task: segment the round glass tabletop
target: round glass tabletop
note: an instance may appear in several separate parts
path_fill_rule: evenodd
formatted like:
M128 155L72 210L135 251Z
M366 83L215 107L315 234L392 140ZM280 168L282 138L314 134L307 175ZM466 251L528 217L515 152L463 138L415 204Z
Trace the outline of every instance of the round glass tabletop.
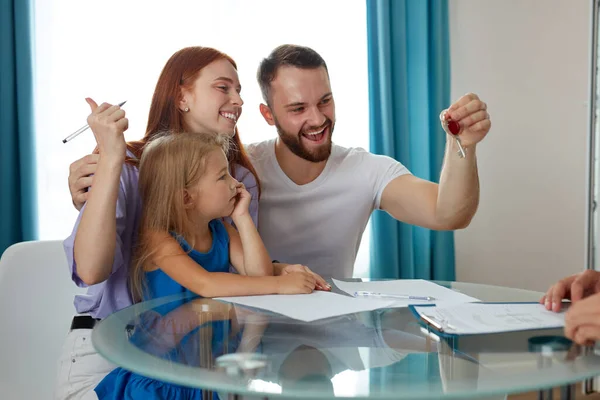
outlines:
M472 398L539 390L574 383L600 374L600 356L591 349L575 345L563 337L561 329L542 330L441 338L419 324L407 308L382 309L308 322L303 322L266 311L185 294L181 294L136 304L111 315L96 326L91 337L98 352L113 363L139 374L164 381L203 389L209 397L214 393L270 397L326 399L334 397L360 399L373 398L384 399L411 398L415 399ZM542 294L524 290L455 282L435 282L484 301L537 301Z

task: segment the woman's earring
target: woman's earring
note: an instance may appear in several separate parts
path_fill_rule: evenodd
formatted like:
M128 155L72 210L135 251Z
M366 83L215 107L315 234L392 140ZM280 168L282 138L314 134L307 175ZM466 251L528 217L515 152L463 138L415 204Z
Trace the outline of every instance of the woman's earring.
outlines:
M189 107L186 107L184 110L184 112L189 112Z

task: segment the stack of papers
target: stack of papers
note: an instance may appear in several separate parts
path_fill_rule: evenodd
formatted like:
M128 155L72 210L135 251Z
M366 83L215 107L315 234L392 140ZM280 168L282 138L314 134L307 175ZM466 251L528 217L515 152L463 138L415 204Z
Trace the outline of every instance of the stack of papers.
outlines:
M440 332L452 335L484 334L539 329L547 329L564 327L564 311L559 313L546 310L544 306L538 303L468 303L440 306L410 306L414 313L424 322L430 325Z
M416 317L436 330L449 335L482 334L536 329L559 328L564 326L564 312L556 313L546 310L543 305L536 303L482 303L477 299L425 280L399 280L364 282L346 282L333 279L337 288L348 295L319 291L302 295L279 295L224 297L215 299L274 312L298 320L307 322L349 314L385 308L410 307ZM364 292L359 296L355 296L356 292Z

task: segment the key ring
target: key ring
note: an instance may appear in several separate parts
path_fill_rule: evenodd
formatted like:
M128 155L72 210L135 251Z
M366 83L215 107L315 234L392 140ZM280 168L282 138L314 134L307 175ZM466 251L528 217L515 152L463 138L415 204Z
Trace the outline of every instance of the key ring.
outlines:
M463 147L459 137L461 130L460 124L456 121L446 117L447 111L442 111L440 114L440 118L444 131L449 134L455 139L459 149L457 154L462 158L466 158L466 153Z

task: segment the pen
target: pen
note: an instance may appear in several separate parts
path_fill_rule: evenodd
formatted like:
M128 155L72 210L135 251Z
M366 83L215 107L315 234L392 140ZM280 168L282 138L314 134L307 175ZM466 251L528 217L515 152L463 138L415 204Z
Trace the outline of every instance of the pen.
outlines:
M86 125L82 127L64 139L62 140L64 141L61 142L66 143L76 137L83 132L89 128L89 126L87 123ZM128 101L123 101L122 103L118 104L119 107L125 104Z
M380 293L365 291L354 291L354 297L362 296L363 297L376 297L387 298L402 299L415 300L432 301L436 298L429 296L420 296L404 295L390 294Z
M438 321L435 316L424 314L421 315L422 320L431 325L435 328L441 332L447 331L450 330L457 331L457 328L453 325L449 323L444 319L441 319L441 321Z

